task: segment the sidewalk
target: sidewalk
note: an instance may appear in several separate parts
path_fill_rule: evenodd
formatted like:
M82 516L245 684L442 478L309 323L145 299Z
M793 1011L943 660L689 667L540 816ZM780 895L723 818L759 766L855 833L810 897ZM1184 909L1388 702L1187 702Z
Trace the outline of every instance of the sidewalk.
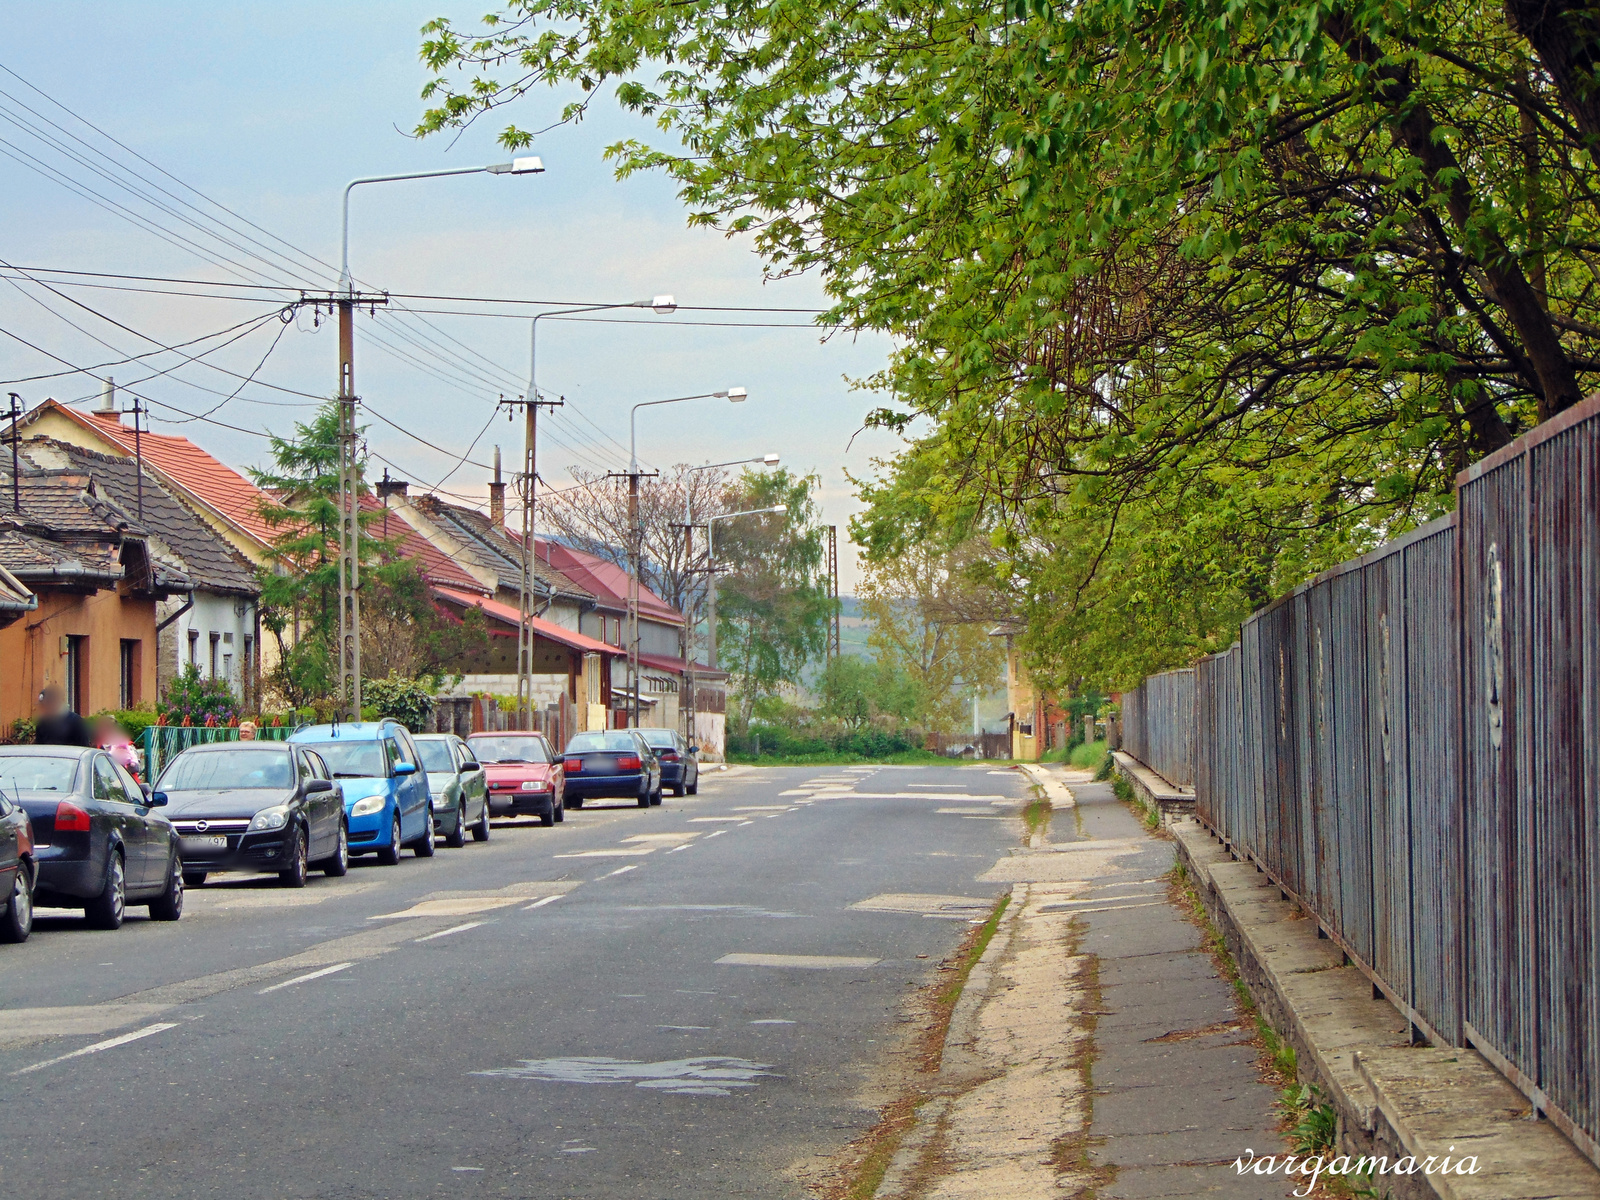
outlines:
M1258 1074L1253 1025L1241 1019L1229 984L1219 976L1197 929L1167 898L1174 843L1154 836L1115 798L1109 784L1092 783L1086 773L1039 770L1055 812L1047 830L981 875L980 881L1013 884L1012 900L955 1009L938 1077L875 1194L882 1200L1013 1200L1086 1196L1102 1200L1176 1196L1259 1200L1288 1194L1282 1180L1240 1177L1232 1162L1249 1148L1265 1154L1285 1149L1273 1108L1278 1093Z

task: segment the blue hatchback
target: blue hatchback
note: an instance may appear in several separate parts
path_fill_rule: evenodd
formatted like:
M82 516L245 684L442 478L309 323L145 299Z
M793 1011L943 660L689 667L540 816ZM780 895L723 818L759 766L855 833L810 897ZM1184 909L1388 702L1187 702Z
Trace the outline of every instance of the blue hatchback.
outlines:
M419 754L408 730L395 720L309 726L295 731L288 740L312 748L323 758L333 776L342 783L347 821L350 854L376 853L379 862L389 866L398 862L403 845L412 848L418 857L432 857L435 846L429 782Z

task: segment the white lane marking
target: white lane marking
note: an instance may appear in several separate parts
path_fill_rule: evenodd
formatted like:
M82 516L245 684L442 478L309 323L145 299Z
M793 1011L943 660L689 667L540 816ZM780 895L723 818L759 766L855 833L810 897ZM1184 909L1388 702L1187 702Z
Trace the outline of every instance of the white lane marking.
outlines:
M463 924L414 939L416 943L424 942L466 931L482 926L486 922L478 921Z
M695 817L688 819L694 823L717 823L738 822L744 820L744 818L738 817Z
M778 796L809 796L814 789L808 788L800 788L781 791Z
M451 1168L453 1172L482 1172L487 1169L480 1167L456 1166Z
M782 811L788 810L791 806L784 804L778 805L756 805L734 806L732 812L759 812Z
M1041 906L1040 912L1100 913L1147 907L1162 906L1165 902L1157 902L1138 904L1107 905L1102 907L1086 908L1056 908L1052 906Z
M257 995L263 995L298 984L336 973L352 966L353 962L346 962L311 972L268 987L260 990Z
M549 904L563 897L560 895L553 895L541 899L521 910L525 912L534 910Z
M794 1025L796 1021L783 1019L760 1019L750 1021L750 1025L760 1025L764 1026L771 1025L775 1026L786 1025Z
M657 1030L670 1031L709 1031L711 1027L699 1026L673 1025L656 1025Z
M691 848L691 844L685 844L674 847L666 852L669 854L679 852Z
M738 827L741 827L753 824L753 820L743 820Z
M607 873L606 875L599 877L601 879L613 877L638 869L641 864L631 864Z
M459 897L422 901L405 910L371 916L368 920L385 920L431 916L468 916L519 903L525 897L515 896L495 897Z
M923 789L964 789L968 785L957 783L910 783L906 786L910 788Z
M868 957L772 954L729 953L715 961L715 965L732 965L811 969L857 969L870 967L881 960Z
M69 1053L11 1072L14 1077L34 1072L76 1058L118 1047L164 1031L176 1027L177 1022L166 1022L153 1024L138 1030L90 1045Z
M624 845L635 843L659 845L676 845L688 842L700 836L698 831L659 833L638 834L622 839Z
M629 857L643 856L654 852L658 848L654 845L620 849L589 850L552 856L559 859L586 858Z
M720 829L708 835L706 840L725 834L729 830L725 829Z

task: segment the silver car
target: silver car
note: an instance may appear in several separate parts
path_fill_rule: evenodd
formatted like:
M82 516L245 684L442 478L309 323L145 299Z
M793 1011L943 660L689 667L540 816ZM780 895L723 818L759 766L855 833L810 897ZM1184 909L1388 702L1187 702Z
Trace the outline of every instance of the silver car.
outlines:
M448 848L464 847L468 830L476 841L487 841L490 835L490 820L485 773L464 741L453 734L420 734L412 736L427 774L431 792L434 834L443 837Z

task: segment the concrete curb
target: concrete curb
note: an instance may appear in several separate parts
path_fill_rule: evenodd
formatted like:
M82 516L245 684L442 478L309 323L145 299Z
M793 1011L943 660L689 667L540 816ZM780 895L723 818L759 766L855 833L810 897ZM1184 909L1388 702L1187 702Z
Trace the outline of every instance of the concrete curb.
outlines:
M1021 772L1043 791L1053 808L1059 809L1076 807L1076 800L1069 786L1053 771L1038 764L1027 763L1018 765Z
M1117 774L1129 783L1144 804L1159 811L1162 825L1169 825L1174 819L1193 815L1195 811L1195 796L1192 789L1183 789L1169 783L1165 779L1130 755L1121 751L1113 751L1112 756Z
M1549 1123L1532 1119L1527 1100L1477 1052L1469 1048L1411 1047L1408 1020L1386 1000L1375 998L1373 986L1331 941L1319 937L1316 922L1299 915L1269 878L1250 862L1239 862L1196 820L1181 818L1170 822L1181 862L1265 1019L1296 1050L1301 1080L1318 1085L1339 1116L1339 1152L1390 1159L1477 1156L1478 1174L1388 1174L1375 1183L1381 1194L1400 1200L1564 1200L1600 1196L1600 1172Z

